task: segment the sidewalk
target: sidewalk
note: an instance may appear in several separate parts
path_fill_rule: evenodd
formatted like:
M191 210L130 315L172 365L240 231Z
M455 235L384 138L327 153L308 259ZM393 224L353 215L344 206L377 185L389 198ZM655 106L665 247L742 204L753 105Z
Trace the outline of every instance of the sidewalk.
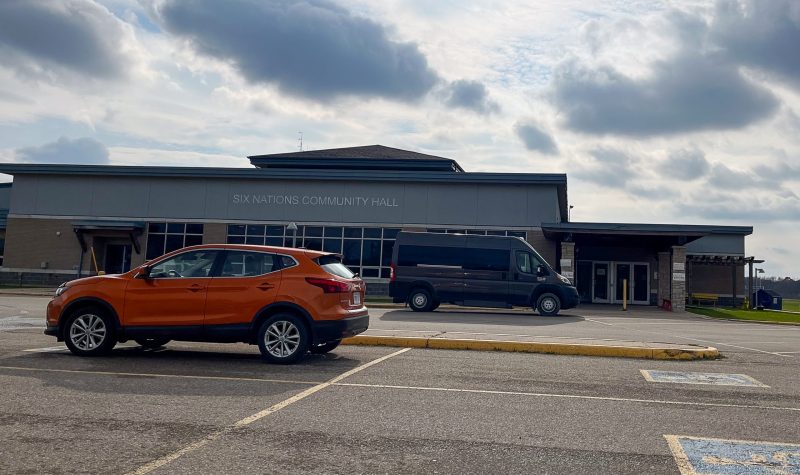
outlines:
M657 343L650 342L584 338L528 336L522 335L452 332L390 330L371 329L357 336L343 340L343 344L352 345L406 347L440 349L515 352L589 356L621 357L664 360L682 360L715 359L721 357L717 348L685 344Z

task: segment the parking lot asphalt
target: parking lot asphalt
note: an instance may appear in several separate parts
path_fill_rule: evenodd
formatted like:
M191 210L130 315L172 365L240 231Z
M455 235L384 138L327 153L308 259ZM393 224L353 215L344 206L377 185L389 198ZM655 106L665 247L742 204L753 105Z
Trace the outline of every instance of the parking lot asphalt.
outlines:
M32 323L42 316L42 302L6 297L0 299L0 473L317 473L434 472L445 473L510 472L557 473L681 473L665 436L676 435L734 440L800 443L800 364L788 347L800 352L800 339L782 327L771 333L772 326L709 321L682 316L647 326L658 334L717 339L731 345L724 359L712 361L660 361L507 353L341 346L327 356L313 356L295 366L275 366L262 363L255 346L176 343L152 352L125 343L106 358L75 358ZM435 313L435 324L484 328L488 333L519 326L540 331L568 324L531 325L539 316L512 326L516 315L480 324L474 322L499 318L495 314L474 312ZM640 370L745 374L762 384L757 386L649 382ZM578 326L591 324L601 331L638 331L643 322L621 323L597 310L588 317L611 325L578 320ZM800 473L800 458L788 458L766 461L787 473ZM373 327L423 315L402 315L374 312Z

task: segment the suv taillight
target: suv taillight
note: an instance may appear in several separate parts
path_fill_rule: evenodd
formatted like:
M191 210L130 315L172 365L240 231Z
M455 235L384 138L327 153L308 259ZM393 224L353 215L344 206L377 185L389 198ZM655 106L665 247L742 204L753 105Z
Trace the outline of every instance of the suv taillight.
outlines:
M319 287L323 289L324 293L342 293L349 292L351 288L349 283L339 281L334 279L316 278L309 277L305 280L310 284Z

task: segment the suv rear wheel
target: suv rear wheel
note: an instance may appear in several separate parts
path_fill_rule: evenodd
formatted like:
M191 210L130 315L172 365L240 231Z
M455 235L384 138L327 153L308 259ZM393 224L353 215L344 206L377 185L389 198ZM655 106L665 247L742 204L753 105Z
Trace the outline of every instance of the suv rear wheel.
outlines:
M557 295L547 292L549 293L542 293L537 300L536 308L539 314L543 316L554 316L558 314L561 305L559 297Z
M426 312L431 311L434 307L434 302L429 291L423 288L416 288L410 293L408 302L409 306L413 311L420 312Z
M108 354L116 344L116 338L114 326L111 318L99 307L85 307L74 312L67 320L64 329L64 339L67 347L74 354L81 356L94 356Z
M305 324L299 317L286 313L282 313L273 316L265 321L261 326L258 333L258 345L263 358L268 362L282 364L294 363L303 357L308 350L309 344L309 333Z

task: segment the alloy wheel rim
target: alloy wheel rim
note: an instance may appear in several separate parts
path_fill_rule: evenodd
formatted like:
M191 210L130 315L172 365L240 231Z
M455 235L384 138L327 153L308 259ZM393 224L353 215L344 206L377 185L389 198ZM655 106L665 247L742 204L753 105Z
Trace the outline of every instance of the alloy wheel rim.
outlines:
M85 351L93 350L100 346L104 341L106 337L107 331L105 323L99 316L92 314L88 314L80 316L74 320L70 328L70 341L79 349Z
M423 307L426 303L427 299L425 295L420 293L415 295L413 299L414 305L418 307L419 308Z
M285 358L290 356L296 352L300 344L300 330L291 322L282 320L275 322L268 327L264 337L264 341L267 351L272 355L279 358Z

